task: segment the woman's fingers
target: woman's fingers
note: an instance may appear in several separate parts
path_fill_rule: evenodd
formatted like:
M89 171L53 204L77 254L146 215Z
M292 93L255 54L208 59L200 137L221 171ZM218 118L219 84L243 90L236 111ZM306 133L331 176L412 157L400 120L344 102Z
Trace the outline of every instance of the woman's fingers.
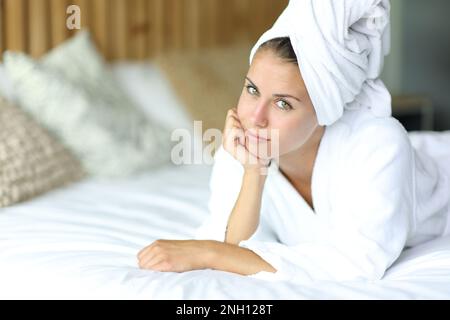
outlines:
M159 256L157 256L155 255L145 261L144 261L142 265L144 269L155 269L154 267L164 261L164 258Z
M246 137L243 129L234 127L233 130L236 131L232 134L235 147L238 144L245 146L246 142Z
M140 250L137 255L138 259L141 260L146 254L150 247L150 246L151 245L147 246Z
M157 263L158 263L163 260L163 257L154 245L154 243L151 243L153 244L147 247L145 252L141 255L140 256L139 261L139 265L141 268L148 269L150 268Z
M231 115L230 118L230 126L233 127L241 128L242 130L242 126L240 122L235 116Z
M238 161L243 164L257 165L260 161L260 160L256 154L255 154L250 150L248 148L247 144L239 144L237 145L236 146L236 157Z
M235 143L245 144L245 134L241 124L238 118L235 110L230 109L227 114L227 118L224 131L224 135L223 140L225 148L231 153L234 153L231 149L237 144ZM235 141L238 140L238 142Z
M155 256L155 252L154 252L156 241L154 241L149 245L140 250L137 256L139 261L139 265L142 267L146 262L147 261Z
M242 128L242 125L240 121L237 116L238 115L231 114L229 115L228 115L226 123L225 128L231 128L233 127Z

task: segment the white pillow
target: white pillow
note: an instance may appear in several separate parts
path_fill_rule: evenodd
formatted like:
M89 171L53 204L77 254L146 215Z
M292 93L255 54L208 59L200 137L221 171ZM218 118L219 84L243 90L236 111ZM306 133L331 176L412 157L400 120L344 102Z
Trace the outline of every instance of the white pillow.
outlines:
M169 162L171 146L169 130L153 121L133 104L118 84L95 49L87 32L82 32L51 52L38 62L23 54L6 52L4 56L4 62L20 106L30 113L40 123L44 125L51 131L77 155L88 172L94 176L105 177L125 176Z
M442 275L448 275L450 268L450 235L446 235L432 240L412 248L405 250L398 259L387 271L383 279L391 280L428 279L438 275L438 279L442 279Z
M193 120L187 112L186 108L178 98L170 83L158 66L150 62L120 62L112 64L111 69L116 79L124 90L135 103L147 114L153 119L155 119L160 123L172 130L180 128L191 130L192 128ZM147 89L152 87L152 92Z

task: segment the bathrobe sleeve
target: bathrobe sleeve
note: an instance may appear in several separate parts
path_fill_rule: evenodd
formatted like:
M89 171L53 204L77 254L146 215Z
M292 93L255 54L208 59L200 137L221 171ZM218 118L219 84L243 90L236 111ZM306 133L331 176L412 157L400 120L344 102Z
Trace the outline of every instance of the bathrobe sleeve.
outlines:
M211 240L224 241L226 228L228 219L237 200L241 188L244 170L241 164L235 159L220 145L214 156L214 162L209 184L210 194L208 205L209 216L195 232L195 239L200 240Z
M371 280L380 279L391 264L397 259L405 245L415 208L413 150L405 130L393 119L388 126L376 121L359 132L356 137L346 143L346 147L334 146L343 150L342 164L333 168L340 171L341 178L329 196L336 200L331 203L330 229L323 241L311 243L301 243L291 246L275 242L266 242L249 239L238 244L257 253L278 271L274 274L261 272L253 276L291 281L326 280L338 281L362 279Z

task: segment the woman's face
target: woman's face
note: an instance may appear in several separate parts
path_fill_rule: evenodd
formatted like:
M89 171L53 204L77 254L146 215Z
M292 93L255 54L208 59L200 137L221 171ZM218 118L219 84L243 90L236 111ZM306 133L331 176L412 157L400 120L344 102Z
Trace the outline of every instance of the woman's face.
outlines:
M306 143L318 127L316 114L297 65L283 60L277 56L268 48L257 52L251 64L237 108L239 117L247 136L251 133L270 140L270 150L277 150L279 156L298 150ZM252 139L251 143L258 144L260 140ZM278 140L276 136L273 130L278 133Z

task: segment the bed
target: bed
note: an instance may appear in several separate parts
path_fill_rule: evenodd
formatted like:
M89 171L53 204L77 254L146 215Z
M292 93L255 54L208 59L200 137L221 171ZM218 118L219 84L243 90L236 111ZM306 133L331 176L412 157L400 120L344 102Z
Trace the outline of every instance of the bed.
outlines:
M274 281L260 275L247 277L214 270L200 270L183 273L163 273L138 269L136 254L144 246L157 239L192 239L195 230L207 216L208 186L211 166L204 164L176 166L170 163L159 168L131 177L117 179L113 182L90 178L23 203L0 209L0 298L79 299L341 299L450 299L450 237L440 238L403 252L400 258L387 272L383 280L371 282L312 282L300 284ZM151 63L127 64L114 64L114 74L129 94L143 109L173 127L188 127L191 119L174 93L168 80L157 66ZM438 133L431 132L421 133L411 133L411 139L416 146L437 154L450 139L450 132ZM159 92L158 101L166 106L163 113L155 113L148 104L148 89L149 84Z

